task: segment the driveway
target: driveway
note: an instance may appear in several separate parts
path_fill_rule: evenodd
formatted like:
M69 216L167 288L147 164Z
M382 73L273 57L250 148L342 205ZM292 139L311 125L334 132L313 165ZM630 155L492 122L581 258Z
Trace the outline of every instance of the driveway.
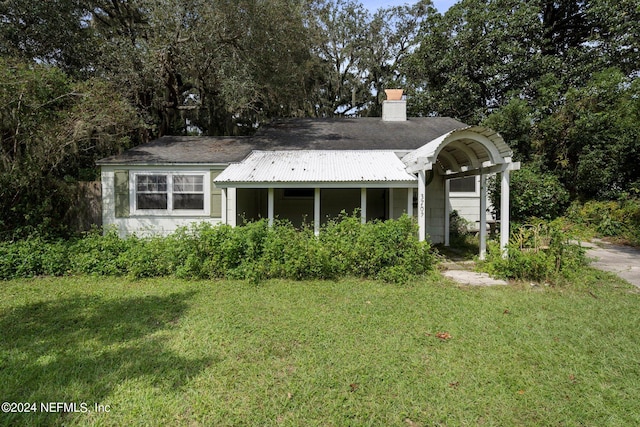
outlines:
M635 286L640 288L640 250L630 247L611 244L600 240L595 240L590 243L583 242L581 245L587 248L587 256L595 260L590 264L595 268L614 273Z

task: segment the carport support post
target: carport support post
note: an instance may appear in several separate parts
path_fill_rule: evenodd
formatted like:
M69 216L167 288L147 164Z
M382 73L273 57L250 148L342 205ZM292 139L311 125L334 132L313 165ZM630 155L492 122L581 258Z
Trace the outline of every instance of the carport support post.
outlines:
M509 165L507 164L501 174L501 206L500 210L501 216L500 221L500 246L502 250L503 259L507 257L507 247L509 240L509 204L510 206L509 194L510 174Z
M420 170L418 173L418 214L419 236L419 241L426 241L426 205L425 207L426 199L426 175L424 170Z
M221 220L222 224L227 224L228 209L227 188L222 188L221 191Z
M314 232L315 236L319 236L320 228L320 218L321 214L320 205L320 188L315 188L314 191Z
M479 233L479 259L483 261L486 257L487 233L486 213L487 205L487 196L486 179L486 175L481 172L480 177L480 200Z
M268 187L268 222L269 226L273 226L274 216L274 188L270 187L269 189Z
M361 188L361 221L363 224L366 223L367 211L366 207L367 205L367 189L365 188Z

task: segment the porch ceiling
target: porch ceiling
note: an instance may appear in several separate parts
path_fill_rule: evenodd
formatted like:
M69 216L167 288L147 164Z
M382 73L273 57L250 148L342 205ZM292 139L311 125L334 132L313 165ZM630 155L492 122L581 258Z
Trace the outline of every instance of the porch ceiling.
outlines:
M217 187L258 187L309 186L317 184L336 186L358 183L358 187L371 185L400 186L408 187L416 185L417 179L414 175L407 173L404 164L393 151L383 150L285 150L281 151L254 151L242 162L229 165L214 181Z

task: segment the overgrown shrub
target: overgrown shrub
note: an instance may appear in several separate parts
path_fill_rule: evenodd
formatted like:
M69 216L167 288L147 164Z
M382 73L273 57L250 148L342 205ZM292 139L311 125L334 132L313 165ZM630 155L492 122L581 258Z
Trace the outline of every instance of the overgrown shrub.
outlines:
M450 237L453 239L461 238L469 234L469 230L471 225L471 222L462 217L457 210L452 210L449 216L449 221Z
M395 283L406 282L413 276L423 274L432 268L435 259L428 243L417 241L417 223L407 216L394 220L362 224L358 215L345 215L324 225L319 236L315 236L312 228L306 226L299 230L286 221L275 221L271 227L265 219L234 228L226 225L212 225L205 223L183 228L166 237L139 237L119 238L114 229L103 234L95 230L74 241L47 242L40 238L0 244L0 279L41 275L85 274L106 275L128 275L134 278L174 275L183 278L217 278L242 279L257 282L268 278L305 279L333 279L346 276L375 278Z
M127 273L126 263L121 258L122 254L129 250L133 244L135 240L121 239L115 230L109 230L103 235L100 230L96 229L87 233L80 239L69 242L70 261L69 270L75 273L102 275L121 275Z
M633 198L620 201L589 201L583 204L577 203L572 204L567 212L567 216L570 221L589 230L595 234L606 237L614 237L640 247L640 200Z
M584 248L573 242L572 236L562 227L563 222L558 220L550 222L541 221L518 227L512 231L507 250L507 257L503 258L502 251L497 242L492 241L488 242L486 260L479 264L481 269L493 275L507 279L526 280L541 282L556 283L568 274L586 265L587 261Z
M0 242L0 278L6 279L22 277L32 277L40 275L63 275L69 270L69 253L68 244L63 241L46 242L42 237L31 237L30 238L14 242Z
M524 222L534 217L549 220L555 219L563 214L568 206L570 198L568 191L564 188L556 176L550 173L545 173L533 167L524 167L520 170L513 172L510 177L510 221ZM499 218L500 200L500 182L495 176L490 179L489 186L490 201Z
M402 269L413 274L422 274L433 265L434 259L433 255L428 244L417 240L417 225L412 219L405 215L397 220L361 224L359 217L355 215L348 216L342 215L339 219L329 222L322 230L320 234L320 240L327 248L331 255L334 271L342 275L347 275L359 277L374 277L389 281L393 277L401 278L398 269Z

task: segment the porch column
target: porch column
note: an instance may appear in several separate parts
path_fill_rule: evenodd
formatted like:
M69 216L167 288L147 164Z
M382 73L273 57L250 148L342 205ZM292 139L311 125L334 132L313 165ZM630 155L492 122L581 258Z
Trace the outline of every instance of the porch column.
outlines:
M228 224L233 227L235 227L237 223L237 188L227 188L227 209L228 207L227 218Z
M367 211L366 207L367 203L367 189L365 188L361 188L361 221L363 224L366 223Z
M273 226L274 216L274 188L268 188L268 222L269 226Z
M414 189L412 188L408 188L407 191L407 214L409 217L413 217L413 197Z
M486 208L487 202L486 175L481 172L480 177L480 209L479 236L480 240L479 245L479 259L484 260L486 257L487 226L486 221Z
M450 205L450 179L445 179L444 183L445 189L445 193L444 204L445 202L444 211L444 244L446 247L450 246L450 210L451 212Z
M501 206L500 213L501 211L500 234L500 246L502 250L502 256L506 258L507 254L507 247L509 240L509 207L510 203L509 196L510 171L507 164L501 174Z
M228 210L227 203L227 188L222 188L221 191L221 220L222 224L227 224L227 219L228 215L227 208Z
M426 175L424 170L420 170L418 173L418 213L419 235L419 241L426 241Z
M394 217L393 213L394 199L394 190L393 188L389 188L388 193L388 209L389 213L388 215L388 219L393 219Z
M320 188L315 188L314 191L314 234L319 237L320 225L320 215L321 217L320 211L321 213L320 206Z

